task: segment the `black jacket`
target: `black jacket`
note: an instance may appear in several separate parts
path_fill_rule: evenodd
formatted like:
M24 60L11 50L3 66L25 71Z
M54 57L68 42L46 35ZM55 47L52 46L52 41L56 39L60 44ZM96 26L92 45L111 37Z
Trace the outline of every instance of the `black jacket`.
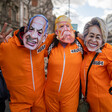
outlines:
M0 102L5 101L3 100L9 99L10 95L9 94L9 90L8 92L7 87L4 79L2 73L0 69Z

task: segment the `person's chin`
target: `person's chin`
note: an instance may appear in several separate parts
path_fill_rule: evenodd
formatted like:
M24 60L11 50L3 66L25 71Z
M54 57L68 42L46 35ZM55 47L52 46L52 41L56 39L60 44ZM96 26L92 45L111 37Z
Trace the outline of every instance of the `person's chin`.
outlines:
M64 43L73 43L75 39L71 38L73 39L69 38L65 38L67 39L59 40L62 41Z
M28 46L24 46L28 49L31 50L35 50L36 48L36 46L32 46L26 45Z
M64 42L68 43L69 43L69 44L74 42L74 39L69 39Z
M90 52L93 52L97 50L98 48L98 46L91 46L90 44L86 44L87 48Z
M97 50L97 48L93 48L87 47L90 52L93 52Z

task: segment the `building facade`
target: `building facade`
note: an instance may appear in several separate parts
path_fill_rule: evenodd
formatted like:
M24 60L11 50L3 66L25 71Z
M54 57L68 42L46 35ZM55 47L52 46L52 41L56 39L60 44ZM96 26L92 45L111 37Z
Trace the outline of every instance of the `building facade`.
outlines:
M106 21L108 28L108 37L107 42L111 44L112 46L112 14L108 14L106 20Z
M19 10L18 1L14 2L13 2L10 0L1 0L0 3L0 31L6 21L8 24L9 29L11 26L13 29L17 29L19 26L18 14Z
M0 0L0 31L6 21L8 24L8 29L11 28L13 28L14 31L22 26L28 25L27 24L27 23L30 17L31 17L37 14L42 14L46 16L49 22L49 24L48 33L52 33L54 28L54 24L55 16L54 17L52 13L53 7L51 0Z

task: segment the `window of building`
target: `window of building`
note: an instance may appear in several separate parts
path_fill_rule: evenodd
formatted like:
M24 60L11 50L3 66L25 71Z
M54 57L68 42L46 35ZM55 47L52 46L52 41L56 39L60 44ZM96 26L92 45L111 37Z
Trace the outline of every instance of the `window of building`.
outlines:
M26 19L26 7L24 7L24 16Z
M12 11L11 17L12 15L11 19L12 21L16 21L16 12L17 11L13 10Z

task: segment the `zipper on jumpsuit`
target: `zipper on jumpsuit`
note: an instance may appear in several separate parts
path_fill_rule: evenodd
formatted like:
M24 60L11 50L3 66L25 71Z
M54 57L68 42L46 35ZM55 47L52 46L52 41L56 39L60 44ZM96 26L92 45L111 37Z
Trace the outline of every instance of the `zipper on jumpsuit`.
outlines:
M64 52L64 56L63 65L63 69L61 79L59 87L58 92L60 92L61 87L64 74L65 66L65 50Z
M32 56L31 49L30 51L30 58L31 64L32 76L33 88L35 92L35 85L34 78L33 67Z

